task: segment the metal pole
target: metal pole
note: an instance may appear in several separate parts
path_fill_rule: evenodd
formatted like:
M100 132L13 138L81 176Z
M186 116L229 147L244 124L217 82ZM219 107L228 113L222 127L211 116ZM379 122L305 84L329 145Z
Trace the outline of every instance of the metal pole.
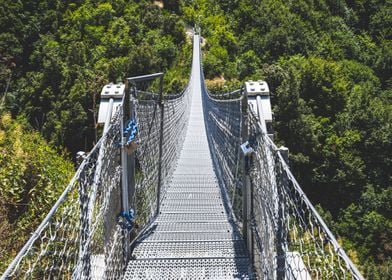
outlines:
M103 133L103 137L105 137L105 135L107 132L109 128L112 117L113 106L114 100L113 98L110 98L109 103L108 109L104 125ZM112 233L111 230L108 226L109 223L107 217L104 217L105 220L104 225L104 243L106 247L110 242L111 236Z
M122 208L122 213L127 213L129 210L128 177L129 179L128 168L128 155L125 149L125 145L127 140L124 134L124 129L130 117L130 113L129 108L130 106L129 85L127 80L125 87L123 99L123 119L121 123L121 137L122 141L121 146L121 155L122 177L122 190L121 194ZM124 245L123 249L124 251L125 261L128 262L129 256L129 235L126 229L124 231Z
M135 157L135 152L132 152L129 156L129 153L127 157L128 171L128 201L130 208L136 209L135 193L136 193L135 181L136 167L135 161L136 155ZM135 118L135 114L136 106L135 104L136 100L136 88L134 85L131 89L130 100L130 114L131 118ZM136 235L135 231L131 231L128 236L130 242L131 241L135 239ZM128 257L130 256L133 250L132 242L130 245L127 244L128 248Z
M242 164L243 174L243 186L242 190L243 208L243 236L246 241L247 247L252 256L253 249L251 243L251 236L249 228L250 224L249 223L251 216L251 199L249 169L249 157L244 155ZM243 91L242 108L242 130L241 134L242 138L242 143L245 143L249 139L248 130L248 99L246 91Z
M135 187L135 166L136 168L135 161L135 152L132 152L132 154L128 156L128 179L129 199L129 204L132 208L136 209L135 203L134 199L136 190ZM135 118L135 114L136 106L135 108L136 91L136 87L132 87L132 89L130 97L130 114L131 118Z
M157 206L156 215L158 215L160 210L160 200L162 184L162 167L163 147L163 140L164 134L163 136L164 124L164 110L163 89L163 74L160 78L159 92L160 96L159 99L160 113L161 111L160 118L160 130L159 149L159 153L158 172L158 176L157 197Z
M281 167L279 163L279 159L277 156L275 163L275 169L278 177L277 180L277 189L278 195L277 193L278 205L277 238L276 242L277 260L277 280L284 280L286 277L286 254L287 248L286 249L287 240L286 242L287 237L287 233L285 229L284 211L285 203L285 194L284 190L288 184L288 179L286 174L283 170L282 165Z
M129 82L135 83L139 82L143 82L155 79L159 77L160 79L160 93L159 104L161 111L160 137L159 157L158 168L158 174L157 197L157 205L156 214L159 213L159 208L160 196L162 181L162 171L163 137L164 112L163 99L163 73L155 73L151 74L127 78L126 88ZM131 171L129 175L133 177L128 180L130 187L131 185L131 190L130 190L132 198L135 191L135 184L134 180L135 168L135 159L133 154L130 157L129 167ZM133 108L132 112L135 110Z
M251 228L252 224L252 220L253 214L252 216L253 202L253 192L251 186L249 170L250 169L249 164L250 166L250 156L246 156L245 163L245 171L246 169L245 178L245 189L246 191L244 196L246 200L246 219L247 217L246 226L246 239L247 247L249 252L250 262L253 266L254 255L253 242L253 233Z

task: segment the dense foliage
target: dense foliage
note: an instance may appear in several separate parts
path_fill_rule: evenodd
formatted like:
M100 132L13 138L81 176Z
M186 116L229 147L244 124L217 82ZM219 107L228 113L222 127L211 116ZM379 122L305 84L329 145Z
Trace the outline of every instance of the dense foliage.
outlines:
M182 8L186 21L200 24L205 41L204 64L207 77L231 81L231 83L213 83L214 90L223 91L248 79L267 79L274 97L274 102L276 141L290 148L290 162L299 181L313 202L321 205L321 211L352 257L369 279L380 279L391 278L392 232L391 204L392 198L392 102L392 63L392 2L379 0L322 1L304 0L292 1L270 0L261 1L243 0L230 1L224 0L215 1L202 0L189 2Z
M21 1L2 0L0 8L0 59L2 63L0 70L0 91L4 97L6 91L7 107L15 115L24 114L34 128L38 130L53 144L59 147L64 146L73 154L79 150L88 150L96 139L95 115L97 110L97 100L103 84L110 82L123 81L126 77L172 69L166 73L167 87L178 90L185 82L180 79L187 76L182 74L188 63L189 47L185 48L185 25L178 15L153 4L149 1L139 1L133 2L121 0L103 1L32 1L27 0Z
M33 131L23 119L13 120L9 114L1 114L0 119L0 232L0 271L4 271L10 260L17 252L40 223L64 189L71 177L74 169L72 163L59 156L55 149L51 148L39 133Z
M120 81L129 76L165 71L165 91L180 91L187 81L191 45L186 40L187 26L201 26L204 52L203 60L206 77L211 88L216 91L227 91L240 85L247 79L267 79L274 97L275 127L277 143L290 147L290 162L299 181L313 202L320 204L320 210L351 256L370 279L384 278L391 269L392 241L392 219L391 215L392 185L392 104L392 2L388 0L300 0L294 1L272 0L170 0L160 1L92 0L64 1L0 0L0 110L9 110L15 116L23 115L33 128L37 130L60 151L65 148L73 154L79 150L88 150L96 140L96 118L99 91L104 83Z
M150 0L133 2L120 0L106 1L34 1L26 0L20 1L0 0L0 112L1 116L0 131L0 271L18 251L64 189L74 169L70 162L57 155L53 147L59 152L66 150L73 158L78 150L89 150L97 139L96 113L99 95L102 86L109 82L123 81L126 77L165 70L166 90L179 91L186 83L191 45L186 43L185 23L171 10L170 1L165 1L168 9L161 9L161 3L152 4ZM19 120L12 120L7 111ZM50 145L45 142L40 134L49 141ZM177 6L171 5L174 12Z

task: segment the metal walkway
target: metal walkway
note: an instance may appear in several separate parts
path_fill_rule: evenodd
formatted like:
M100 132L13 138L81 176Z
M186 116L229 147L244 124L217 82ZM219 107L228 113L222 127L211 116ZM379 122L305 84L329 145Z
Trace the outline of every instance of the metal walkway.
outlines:
M176 168L163 196L160 213L152 225L141 238L137 240L133 255L135 259L129 262L124 279L251 279L251 270L247 250L240 234L233 224L229 222L215 174L208 144L203 111L202 97L201 76L199 36L194 36L194 43L192 69L190 84L191 102L191 108L189 122L186 136Z

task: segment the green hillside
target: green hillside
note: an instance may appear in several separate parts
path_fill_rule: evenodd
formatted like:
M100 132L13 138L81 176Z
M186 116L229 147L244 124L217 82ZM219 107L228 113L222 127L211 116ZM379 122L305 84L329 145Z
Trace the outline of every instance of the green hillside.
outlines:
M388 0L300 0L294 1L272 0L168 0L164 1L88 0L64 1L0 0L0 113L12 126L2 125L0 132L0 146L6 133L26 135L33 131L40 147L47 147L41 136L60 153L67 152L72 159L78 150L88 151L98 139L96 120L100 89L108 82L124 81L125 77L161 71L165 71L165 92L175 92L184 88L188 80L191 51L191 44L187 34L194 25L200 26L203 39L203 63L208 85L211 91L222 92L237 88L245 81L251 79L264 79L269 83L273 96L275 141L290 148L290 165L298 180L313 203L318 204L320 211L351 257L368 279L392 278L392 209L392 77L392 2ZM16 202L22 200L10 190L15 187L25 193L28 183L19 179L13 187L8 182L1 184L1 195L10 194ZM60 169L68 176L73 169L65 159L44 163ZM7 213L0 200L0 227L15 222ZM1 164L0 176L10 169L9 165ZM30 156L31 164L36 165L40 157ZM40 209L40 215L48 211L49 203ZM0 162L5 162L5 156L14 157L0 152ZM43 182L40 188L48 188L50 180ZM0 253L9 249L0 242ZM55 194L61 192L61 184L57 184ZM18 216L31 210L23 208ZM30 145L21 143L24 151ZM10 121L8 112L15 119Z

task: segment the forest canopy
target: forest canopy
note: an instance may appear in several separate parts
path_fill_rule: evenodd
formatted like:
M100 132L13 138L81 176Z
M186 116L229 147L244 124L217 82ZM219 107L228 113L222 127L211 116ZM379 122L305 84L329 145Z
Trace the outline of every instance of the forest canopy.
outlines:
M64 157L65 150L71 160L79 149L88 151L98 139L96 118L100 90L105 83L122 81L129 76L165 71L165 92L178 92L185 87L189 73L191 46L186 34L196 25L200 27L203 40L203 65L210 91L222 92L237 88L248 79L265 79L269 84L273 96L274 126L276 143L290 148L290 164L298 180L313 203L317 204L327 222L366 277L370 279L381 279L392 270L392 219L391 214L392 192L392 104L392 2L388 0L300 0L294 1L272 0L170 0L160 1L92 0L64 1L0 0L0 111L2 120L0 145L11 145L8 141L25 134L34 135L27 143L22 136L21 148L28 150L31 141L43 149L55 150L64 156L45 162L50 168L58 168L67 179L73 168ZM1 184L1 193L7 193L6 199L20 201L20 191L28 185L22 179L15 182L17 191L8 183ZM7 216L7 226L23 227L18 217ZM29 164L41 166L40 157L33 155ZM51 183L51 178L36 186L45 191ZM6 162L6 158L16 156L0 153L0 162ZM2 203L1 213L8 213L8 204ZM0 173L7 178L4 172L8 165L1 164ZM62 190L58 183L53 197ZM45 172L37 167L37 175ZM23 212L34 211L28 207ZM48 211L45 207L39 215Z

